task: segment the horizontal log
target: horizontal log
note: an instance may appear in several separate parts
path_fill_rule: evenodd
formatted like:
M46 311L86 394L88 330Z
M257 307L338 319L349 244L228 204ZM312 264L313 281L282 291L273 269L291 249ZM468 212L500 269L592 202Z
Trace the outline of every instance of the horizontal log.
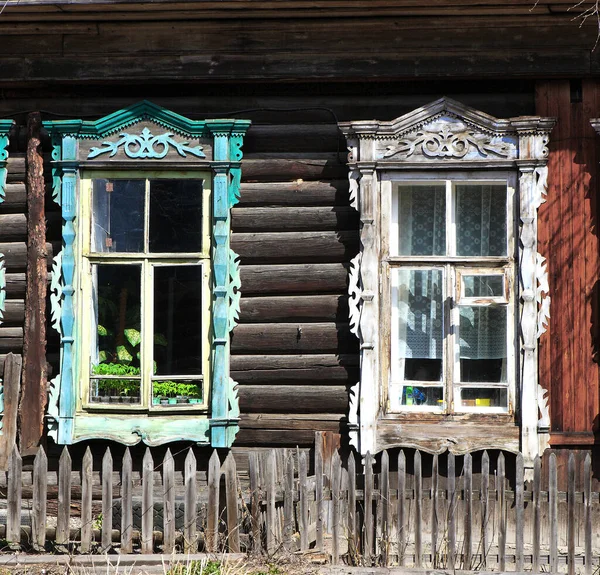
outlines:
M26 188L24 183L9 183L6 185L5 196L5 200L2 205L2 211L8 211L15 212L19 211L24 212L26 208Z
M324 323L306 324L297 324L245 324L239 325L233 330L231 348L233 353L243 354L258 353L272 353L276 354L295 353L355 353L359 349L356 337L350 332L347 324Z
M24 154L18 154L14 153L9 155L7 163L8 172L7 173L7 183L16 182L23 182L25 177L25 158Z
M345 386L281 386L247 385L238 387L238 393L241 413L266 413L273 412L289 414L298 413L316 413L325 411L329 413L345 413L348 408L348 392Z
M25 241L27 236L27 219L24 213L18 213L14 214L0 214L0 242Z
M5 309L3 313L3 317L1 321L4 325L17 323L22 324L24 320L24 299L5 299Z
M8 270L25 269L27 264L27 247L25 242L4 242L0 244L0 254L4 254L5 265ZM46 243L48 267L50 269L52 265L53 251L53 245L50 243ZM56 245L60 250L60 245L57 241Z
M324 413L296 414L291 417L287 414L279 414L261 413L251 414L241 414L240 426L245 429L262 429L303 430L316 430L323 431L325 427L330 431L339 430L340 426L345 418L345 414L333 413Z
M239 323L253 323L309 321L348 321L348 308L347 297L335 294L326 295L280 296L258 297L242 297L241 302Z
M294 182L261 182L257 183L245 182L241 183L240 207L279 205L290 207L295 206L322 206L345 205L349 202L348 179L327 181L308 181L298 180Z
M335 230L359 230L358 212L349 206L339 206L337 207L304 207L234 208L232 212L232 232L279 232Z
M231 247L241 258L242 264L265 263L328 263L348 261L358 252L359 236L357 231L293 232L267 233L232 233Z
M334 264L299 264L277 265L241 265L240 272L242 287L242 302L244 297L253 294L275 294L346 293L348 272L346 266L340 262Z
M6 279L6 290L7 298L23 298L25 294L26 282L25 277L25 273L6 273L5 277Z
M320 423L318 427L314 427L305 430L301 429L266 429L246 428L240 423L240 431L237 435L233 445L236 447L246 446L251 447L258 445L264 446L285 447L295 448L298 447L310 447L314 446L315 438L315 431L324 431L339 432L340 427L338 423L326 422Z
M339 129L335 120L332 116L330 124L260 124L254 123L244 138L244 152L248 154L270 152L288 152L305 153L334 152L347 150L345 140ZM275 116L273 120L277 121L281 119ZM326 118L326 114L322 115Z
M21 353L23 345L23 327L0 327L0 353L5 354L11 352L16 352Z
M358 354L310 354L306 355L231 355L230 364L232 370L244 371L253 370L272 370L295 369L317 368L321 367L328 368L342 366L349 368L356 368L359 364L359 359Z
M329 159L292 159L288 158L280 159L255 159L243 159L242 177L244 181L292 181L300 179L307 180L322 180L326 179L339 180L347 177L348 171L346 165L340 162Z

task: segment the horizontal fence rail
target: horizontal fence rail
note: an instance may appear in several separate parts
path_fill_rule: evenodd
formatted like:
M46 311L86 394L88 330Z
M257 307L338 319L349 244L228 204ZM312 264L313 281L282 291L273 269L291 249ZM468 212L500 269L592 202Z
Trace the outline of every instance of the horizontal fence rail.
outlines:
M469 570L597 572L600 556L600 494L592 489L592 467L589 453L579 474L571 452L567 472L567 491L558 491L556 455L551 454L543 466L539 457L526 475L521 455L497 453L491 459L487 452L459 457L449 453L441 456L403 450L371 456L342 455L335 449L324 456L323 444L317 443L312 461L306 451L276 450L249 453L247 477L238 473L232 452L222 460L216 450L200 467L191 447L178 463L169 449L158 463L148 447L141 461L133 461L129 448L116 459L108 447L101 461L94 462L89 447L75 467L66 446L61 453L57 472L50 472L45 452L41 447L28 471L24 472L22 458L14 446L5 478L0 472L0 536L10 548L34 552L48 550L67 553L152 553L195 552L317 553L333 564L377 565Z

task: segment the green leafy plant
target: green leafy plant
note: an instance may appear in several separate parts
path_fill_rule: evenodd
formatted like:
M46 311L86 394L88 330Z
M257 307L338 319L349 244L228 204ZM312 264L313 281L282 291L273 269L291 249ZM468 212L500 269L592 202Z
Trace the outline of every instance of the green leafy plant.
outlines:
M203 392L198 384L180 383L168 380L166 381L157 381L153 382L153 393L155 397L164 397L171 398L178 397L201 398Z
M106 395L115 396L139 396L140 384L139 380L125 379L126 376L140 376L140 368L118 363L101 363L92 367L92 373L95 375L103 375L122 376L124 379L101 379L97 380L98 390Z

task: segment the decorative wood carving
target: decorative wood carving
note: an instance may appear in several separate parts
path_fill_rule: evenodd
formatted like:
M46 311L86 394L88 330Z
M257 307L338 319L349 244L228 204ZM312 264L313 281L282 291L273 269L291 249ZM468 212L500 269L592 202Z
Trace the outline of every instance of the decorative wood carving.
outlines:
M360 281L360 264L362 256L360 251L350 262L349 280L348 291L349 297L348 301L349 311L349 322L351 332L359 337L360 321L362 298L362 291Z
M98 437L111 438L131 445L141 440L152 445L175 440L190 440L229 448L238 430L239 411L235 386L229 378L229 332L235 326L239 313L240 281L237 257L229 248L230 222L230 209L239 199L243 138L251 122L244 120L217 120L193 121L145 101L92 122L77 120L64 120L44 122L53 142L53 196L62 207L63 225L63 249L54 262L51 286L52 323L61 333L61 373L50 382L48 416L49 434L60 444ZM177 416L148 418L98 417L76 412L77 383L73 371L77 361L78 346L86 343L73 341L77 322L73 307L74 284L80 271L74 255L76 206L76 185L81 153L87 164L115 155L120 150L130 159L159 160L167 155L172 148L181 157L194 156L194 166L213 171L212 211L212 301L211 310L212 332L211 411L210 418ZM123 132L127 128L147 121L166 129L165 133L155 136L147 126L139 126L139 133ZM191 147L188 141L202 138L203 142L213 142L212 159L219 164L207 161L206 146ZM89 140L106 138L119 133L119 140L104 140L102 146L89 148ZM187 140L181 141L175 138L176 134ZM80 141L87 142L80 150Z
M186 157L186 152L200 158L206 158L201 146L190 147L188 142L179 142L174 139L174 134L169 132L154 136L146 126L139 135L135 134L123 133L119 135L120 139L115 142L109 141L104 141L101 147L92 147L88 155L88 159L92 159L108 152L111 158L116 155L120 147L122 147L126 156L132 159L162 159L167 156L170 146L174 148L180 156Z
M13 120L0 120L0 203L4 202L6 190L7 166L8 157L9 131L13 123Z
M347 138L349 151L350 189L361 218L361 257L354 259L350 269L350 321L361 342L361 379L359 404L360 452L376 452L381 446L394 444L388 424L385 439L379 429L385 407L379 398L380 382L387 380L388 373L380 372L388 362L381 362L378 353L381 330L379 311L379 295L382 289L381 266L382 237L380 188L381 174L393 174L402 170L471 169L512 169L519 174L520 216L519 238L520 334L521 429L520 445L529 466L539 452L538 421L540 411L545 422L547 415L547 401L537 379L537 338L546 328L549 316L548 278L543 258L537 252L537 211L546 194L548 146L549 134L554 124L554 119L531 117L497 119L447 98L443 98L390 122L371 121L343 123L339 126ZM426 448L428 439L414 443L413 447ZM360 284L357 280L356 265L360 267ZM405 436L412 434L407 423ZM357 304L359 290L362 307ZM469 449L478 449L474 443Z
M4 317L5 308L6 288L6 282L5 267L4 256L0 252L0 325Z
M360 450L359 435L359 413L360 391L360 382L358 382L351 387L349 397L349 410L348 421L349 443L358 451Z

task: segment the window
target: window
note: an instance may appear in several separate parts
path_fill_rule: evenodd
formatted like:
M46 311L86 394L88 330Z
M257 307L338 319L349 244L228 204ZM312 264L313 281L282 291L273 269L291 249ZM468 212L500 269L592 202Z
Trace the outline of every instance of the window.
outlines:
M193 173L191 178L175 178L168 172L148 174L105 174L92 172L83 176L81 183L81 202L91 209L82 217L82 306L85 340L90 342L89 356L82 355L82 381L89 380L87 394L81 393L85 408L168 409L196 409L207 406L209 374L210 282L210 247L209 218L211 174Z
M523 452L528 466L548 442L548 403L537 377L537 338L545 331L549 316L548 280L543 256L537 252L537 211L546 193L548 138L555 120L536 117L497 119L445 97L392 121L356 121L340 124L349 148L349 178L351 202L361 215L360 251L351 262L349 284L350 327L360 340L360 380L352 390L349 418L350 440L363 454L401 445L439 453L448 449L458 454L477 449L505 449Z
M95 121L65 120L44 122L53 144L53 195L62 210L62 251L54 258L51 287L52 323L61 336L60 372L50 383L48 406L48 435L61 445L101 437L132 445L142 441L149 445L185 440L217 447L230 447L238 430L239 412L235 382L229 376L229 333L235 325L239 309L240 283L237 256L230 248L230 210L239 197L243 137L250 124L247 120L191 120L145 101Z
M389 271L391 296L390 379L388 393L389 411L474 412L508 412L513 406L515 341L514 337L513 258L514 248L512 238L514 184L508 185L506 178L476 181L449 174L448 179L394 180L382 183L382 195L391 186L391 212L389 236L390 253L386 265Z

